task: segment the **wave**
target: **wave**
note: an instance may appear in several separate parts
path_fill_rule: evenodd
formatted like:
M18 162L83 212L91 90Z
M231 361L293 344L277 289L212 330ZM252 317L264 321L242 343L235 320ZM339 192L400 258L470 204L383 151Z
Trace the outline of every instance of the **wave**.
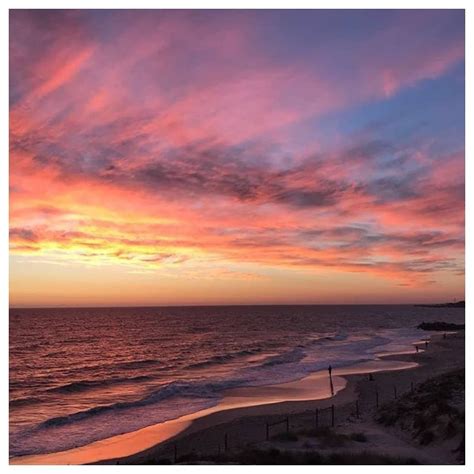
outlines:
M259 367L270 367L279 365L292 363L301 361L305 356L305 352L303 347L299 346L293 349L278 355L270 356L262 361Z
M281 354L269 356L255 366L246 368L233 378L210 381L203 379L183 381L176 381L163 385L156 390L137 400L122 402L118 402L108 405L97 406L65 416L51 418L38 425L40 429L62 426L85 420L95 416L127 410L154 404L174 398L190 399L194 400L203 399L218 401L221 397L224 390L239 386L266 385L270 383L278 383L302 377L317 370L327 367L328 361L320 359L316 361L304 362L308 351L298 346ZM388 340L376 337L361 342L355 341L347 341L347 348L341 352L333 353L330 364L335 368L373 358L369 353L364 357L355 357L354 351L355 347L367 349ZM204 362L194 364L194 367L225 362L234 357L251 354L257 350L242 350L228 355L216 356ZM87 388L99 381L83 381L56 388L56 390L66 391ZM318 343L324 343L324 339L320 339ZM341 341L346 338L338 337Z
M241 357L250 356L258 353L263 350L260 348L256 348L254 349L247 349L227 354L213 356L207 360L200 362L190 364L185 367L185 369L195 369L204 368L218 364L222 364L227 362Z
M42 401L40 398L36 397L23 397L25 398L20 398L14 399L9 401L9 404L10 408L17 407L25 406L40 402Z
M304 350L316 344L321 344L330 341L342 341L346 340L348 336L344 334L338 334L331 336L321 336L311 339L308 343L299 345L281 354L273 355L269 356L260 363L257 367L268 367L298 362L304 358L306 354ZM191 364L185 367L185 369L192 369L203 368L217 364L223 364L231 360L241 357L249 356L262 352L262 348L256 348L254 349L246 349L232 353L214 356L205 361Z
M59 356L63 356L68 354L68 351L64 350L59 350L57 351L52 351L42 355L42 357L47 358L54 358Z
M141 360L122 362L110 365L114 368L125 369L137 369L152 365L161 364L161 361L157 359L141 359Z
M89 409L73 413L69 415L51 418L37 425L37 429L47 428L65 425L79 421L95 416L117 411L150 405L161 401L167 399L178 396L182 398L205 398L218 400L220 391L234 387L241 384L242 380L227 380L218 382L172 382L163 386L145 397L138 400L127 402L119 402L108 405L97 406Z
M347 339L349 335L345 334L336 334L333 336L327 336L323 338L323 339L331 341L343 341Z
M71 375L79 373L94 373L101 370L113 371L118 370L130 370L139 369L155 365L160 365L160 371L163 366L162 360L156 359L137 359L139 360L121 361L106 363L102 362L91 364L87 364L79 365L71 367L67 373Z
M149 376L143 375L143 376L116 378L97 380L85 380L77 381L55 387L46 390L46 392L61 393L68 393L79 392L91 389L103 387L111 385L123 384L144 381L153 379Z
M316 344L319 344L330 341L343 341L347 339L347 335L336 335L332 336L325 336L314 338L305 344L301 344L281 354L272 355L263 360L257 367L267 367L297 362L303 359L305 355L304 349ZM262 348L255 348L253 349L246 349L232 353L217 355L203 361L190 364L184 367L184 369L197 369L204 368L215 365L225 364L225 363L238 358L254 355L263 352Z

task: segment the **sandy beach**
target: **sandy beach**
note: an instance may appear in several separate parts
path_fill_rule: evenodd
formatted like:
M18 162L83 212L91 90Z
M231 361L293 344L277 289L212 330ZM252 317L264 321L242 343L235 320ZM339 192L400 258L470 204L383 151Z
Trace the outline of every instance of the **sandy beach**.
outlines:
M386 433L371 420L377 407L400 396L428 379L464 366L464 331L456 334L449 334L445 340L440 336L435 336L424 351L425 342L418 342L421 351L385 355L377 360L356 364L348 368L333 370L333 386L335 395L331 397L328 371L317 372L299 381L271 386L239 388L227 391L222 401L216 406L179 418L63 452L10 459L11 464L85 464L89 463L126 464L139 464L159 461L172 462L190 455L217 455L236 452L244 447L256 446L260 448L281 447L281 442L272 438L286 430L297 431L314 428L317 415L319 427L332 427L332 404L334 408L334 428L342 432L353 430L375 433L377 444L364 443L363 450L373 448L388 455L411 456L424 463L435 462L450 462L450 457L434 450L424 449L421 453L407 440L398 439L396 435Z

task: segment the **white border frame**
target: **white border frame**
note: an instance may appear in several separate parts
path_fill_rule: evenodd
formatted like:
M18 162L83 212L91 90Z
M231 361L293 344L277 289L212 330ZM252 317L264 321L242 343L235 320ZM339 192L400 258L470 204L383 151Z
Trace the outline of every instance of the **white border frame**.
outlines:
M101 9L171 9L187 8L192 9L374 9L466 9L466 15L466 149L465 183L472 183L473 176L472 167L467 158L473 148L473 142L468 130L474 130L472 117L474 112L472 92L470 86L474 81L472 54L474 6L472 1L453 0L449 1L434 0L430 1L411 0L385 1L365 0L356 2L348 0L321 0L313 2L306 0L294 0L290 2L279 0L236 0L221 2L214 0L178 0L174 1L128 0L84 0L80 1L48 0L38 1L8 0L1 8L0 32L2 45L1 50L1 61L2 73L0 77L1 85L2 111L1 143L2 157L0 164L0 186L1 232L0 273L1 283L0 290L1 314L0 331L2 355L0 393L1 412L0 447L1 465L12 471L19 472L34 471L39 473L60 472L68 472L73 469L104 470L117 469L116 467L88 466L9 466L8 461L8 327L8 201L9 197L8 136L8 27L9 9ZM342 471L349 468L358 474L368 470L380 470L381 466L244 466L190 466L189 469L198 470L202 472L219 471L233 472L244 469L250 472L281 472L287 469L330 471ZM466 317L467 323L466 338L469 339L470 329L469 316L471 312L470 302L474 287L470 272L474 258L471 252L473 220L472 205L474 186L466 187L466 261ZM466 384L466 445L470 446L473 419L471 409L473 400L471 379L468 377ZM466 454L466 466L403 466L407 473L430 469L430 474L445 473L447 469L465 469L470 465L471 455L469 448ZM138 469L149 469L173 472L189 468L185 466L142 466ZM466 355L467 366L474 354L472 348L467 344ZM120 472L135 470L135 466L119 466ZM397 471L403 468L399 466L383 466L382 468Z

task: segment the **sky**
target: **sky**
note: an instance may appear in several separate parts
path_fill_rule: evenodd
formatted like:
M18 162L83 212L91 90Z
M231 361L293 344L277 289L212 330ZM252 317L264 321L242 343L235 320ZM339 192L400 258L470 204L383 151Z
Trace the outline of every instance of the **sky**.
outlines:
M10 306L104 306L215 304L397 303L448 301L464 298L464 11L459 10L165 11L155 10L10 10Z

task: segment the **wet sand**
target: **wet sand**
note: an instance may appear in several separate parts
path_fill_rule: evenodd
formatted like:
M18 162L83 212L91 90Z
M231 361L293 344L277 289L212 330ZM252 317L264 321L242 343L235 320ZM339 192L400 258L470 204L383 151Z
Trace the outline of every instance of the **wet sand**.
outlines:
M376 360L357 364L350 367L332 370L332 380L335 394L331 397L331 388L327 371L318 372L298 381L270 386L237 388L225 392L224 397L218 405L198 412L132 432L95 442L85 446L57 453L10 458L10 464L60 464L119 463L128 464L143 463L155 458L171 448L171 443L178 443L181 449L186 445L199 449L220 449L220 443L225 433L232 431L234 447L239 445L238 440L251 440L261 437L265 422L286 415L304 413L317 407L323 409L333 405L341 408L351 403L368 388L373 391L374 384L368 381L367 373L376 374L376 384L382 397L391 392L393 383L406 387L409 379L420 381L464 363L463 345L456 343L460 336L450 336L449 340L437 339L425 351L390 354ZM457 356L446 357L446 351ZM343 412L338 408L338 414Z

